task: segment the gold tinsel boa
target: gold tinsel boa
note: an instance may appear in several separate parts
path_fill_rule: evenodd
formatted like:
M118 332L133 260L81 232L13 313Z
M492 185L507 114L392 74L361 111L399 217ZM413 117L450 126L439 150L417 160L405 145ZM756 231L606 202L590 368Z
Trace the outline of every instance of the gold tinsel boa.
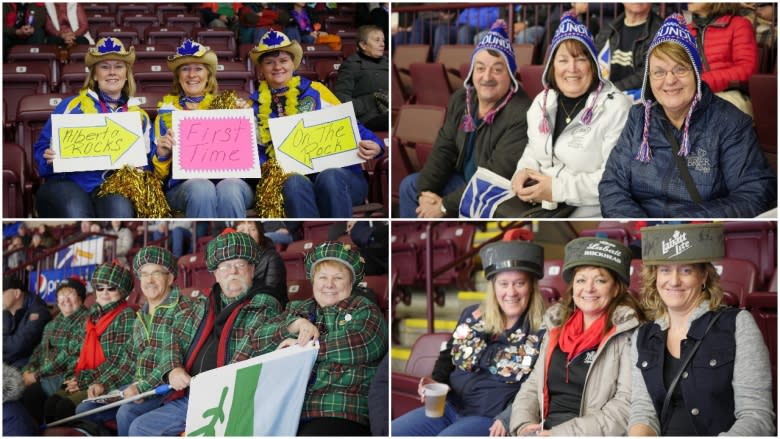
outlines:
M164 191L162 181L152 173L126 165L112 174L101 184L97 196L104 196L117 194L129 199L135 208L136 216L140 218L164 218L172 216Z
M258 216L265 218L284 218L285 214L282 187L286 179L290 174L285 174L275 157L275 152L271 140L269 125L272 98L270 89L266 81L260 81L258 88L258 119L260 142L266 146L266 155L268 159L261 167L262 178L256 189L255 198L255 206ZM285 95L285 112L288 116L298 113L298 104L300 77L295 75L287 84L288 89Z

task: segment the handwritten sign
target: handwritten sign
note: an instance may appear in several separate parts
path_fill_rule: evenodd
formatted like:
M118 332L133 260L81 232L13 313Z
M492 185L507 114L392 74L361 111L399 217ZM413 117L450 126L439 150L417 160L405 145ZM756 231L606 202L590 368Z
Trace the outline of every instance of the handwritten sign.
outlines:
M342 167L353 164L365 162L357 154L360 138L353 106L351 102L319 110L270 120L269 127L277 158L284 171L305 174L320 172L326 169Z
M256 137L256 121L251 109L174 111L172 117L175 145L173 149L172 176L177 179L196 178L260 178L260 168Z
M139 167L148 165L146 145L142 128L140 114L136 112L125 112L121 113L93 114L68 114L52 115L52 133L51 146L57 155L52 164L55 173L66 172L118 169L125 165Z

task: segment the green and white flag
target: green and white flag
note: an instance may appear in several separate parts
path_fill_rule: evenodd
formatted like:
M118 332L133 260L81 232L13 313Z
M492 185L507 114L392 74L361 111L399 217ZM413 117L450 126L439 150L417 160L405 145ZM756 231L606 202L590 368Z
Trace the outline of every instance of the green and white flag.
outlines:
M296 435L306 388L320 345L315 342L303 347L296 345L244 361L225 366L196 375L191 381L186 426L186 436L292 436Z

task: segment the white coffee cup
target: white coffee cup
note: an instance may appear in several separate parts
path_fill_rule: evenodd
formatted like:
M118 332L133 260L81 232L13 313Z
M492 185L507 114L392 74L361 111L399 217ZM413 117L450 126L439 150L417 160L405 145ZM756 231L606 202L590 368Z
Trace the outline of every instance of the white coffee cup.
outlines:
M450 389L448 385L440 383L433 383L431 384L427 384L423 387L425 398L425 414L427 417L436 418L444 416L446 397Z

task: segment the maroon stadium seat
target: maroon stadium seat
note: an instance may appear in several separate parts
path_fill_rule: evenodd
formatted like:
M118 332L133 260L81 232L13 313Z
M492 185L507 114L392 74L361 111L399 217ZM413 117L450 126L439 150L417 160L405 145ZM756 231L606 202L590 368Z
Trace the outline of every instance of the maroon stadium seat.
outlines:
M426 376L430 376L440 352L452 335L451 333L431 333L420 336L413 345L404 373L393 372L391 381L392 419L399 417L409 411L422 406L417 391L420 378Z
M12 124L16 123L16 116L20 101L23 97L38 94L49 93L50 78L48 65L24 62L25 63L13 62L3 64L3 96L8 106L7 110L6 121Z
M724 295L724 303L730 306L744 308L749 294L754 291L757 279L757 270L754 264L750 261L739 259L730 259L726 258L719 261L712 262L720 276L720 282Z

